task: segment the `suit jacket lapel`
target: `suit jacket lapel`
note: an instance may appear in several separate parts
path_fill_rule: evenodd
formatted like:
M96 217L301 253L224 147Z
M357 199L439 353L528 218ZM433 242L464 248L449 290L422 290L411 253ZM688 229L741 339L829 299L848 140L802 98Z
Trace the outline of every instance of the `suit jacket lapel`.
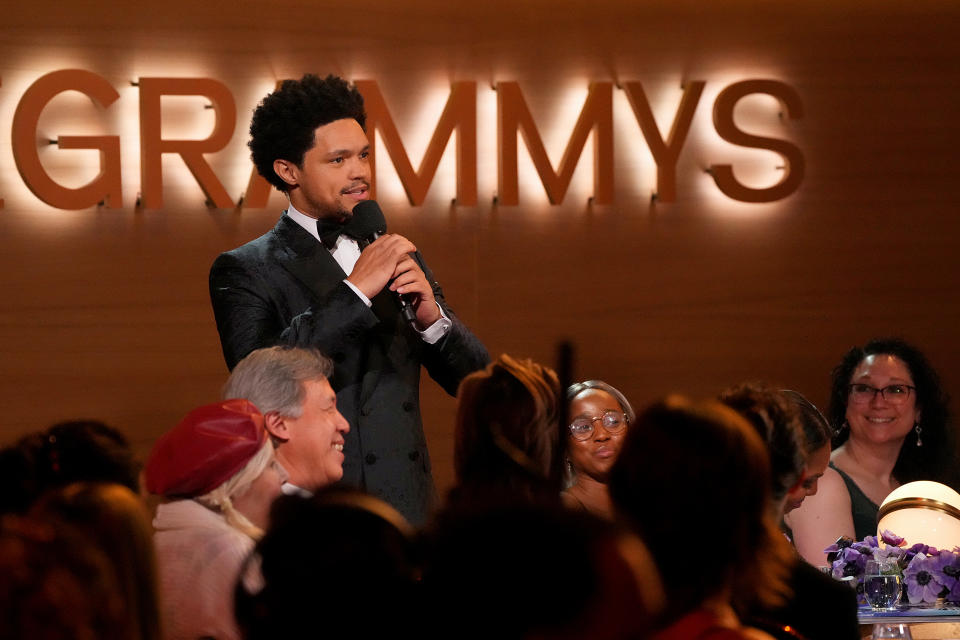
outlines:
M283 254L280 262L320 300L326 297L346 276L339 264L320 242L293 220L285 215L280 218L274 230Z

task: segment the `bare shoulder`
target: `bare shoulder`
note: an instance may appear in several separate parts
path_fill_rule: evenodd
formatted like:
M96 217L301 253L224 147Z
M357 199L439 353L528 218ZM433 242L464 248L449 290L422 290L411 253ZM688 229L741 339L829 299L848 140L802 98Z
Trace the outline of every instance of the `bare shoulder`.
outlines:
M809 503L844 503L849 509L850 503L850 499L849 492L843 478L837 470L828 466L823 475L818 481L818 490L816 494L807 498L801 506L801 509Z
M819 480L817 493L807 498L800 507L787 515L785 521L792 530L794 543L801 556L813 565L822 565L825 561L824 549L835 542L839 536L854 537L854 529L850 496L842 477L833 469L828 468Z

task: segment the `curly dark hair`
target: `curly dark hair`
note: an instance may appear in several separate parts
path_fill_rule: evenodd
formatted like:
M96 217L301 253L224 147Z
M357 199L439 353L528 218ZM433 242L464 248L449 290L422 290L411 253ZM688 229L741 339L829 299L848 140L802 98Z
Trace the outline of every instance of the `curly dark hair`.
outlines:
M916 406L922 409L920 424L923 446L917 446L917 433L911 429L904 441L893 471L894 477L901 483L924 479L939 481L960 489L960 480L954 467L957 454L957 440L949 422L948 397L942 387L939 376L921 351L900 338L880 338L870 340L865 346L851 348L832 372L832 383L828 417L835 430L833 448L838 447L849 438L849 429L845 424L850 382L853 372L867 356L881 354L895 356L904 362L910 372L916 391Z
M362 96L355 86L338 77L330 75L323 79L313 74L306 74L299 80L285 80L277 90L267 95L255 109L250 127L251 139L248 144L253 162L261 176L282 192L290 188L274 171L273 164L276 159L288 160L302 167L304 155L315 143L315 130L319 127L341 119L355 119L364 129L366 117Z

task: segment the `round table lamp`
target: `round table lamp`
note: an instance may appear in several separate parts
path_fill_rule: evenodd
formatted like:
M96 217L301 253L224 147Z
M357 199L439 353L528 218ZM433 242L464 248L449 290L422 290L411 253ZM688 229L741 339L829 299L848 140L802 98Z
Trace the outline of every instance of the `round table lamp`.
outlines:
M923 543L938 549L951 550L960 545L960 494L947 486L933 481L916 481L905 484L891 492L884 500L880 507L878 515L878 539L882 531L887 530L905 539L904 548L917 543Z

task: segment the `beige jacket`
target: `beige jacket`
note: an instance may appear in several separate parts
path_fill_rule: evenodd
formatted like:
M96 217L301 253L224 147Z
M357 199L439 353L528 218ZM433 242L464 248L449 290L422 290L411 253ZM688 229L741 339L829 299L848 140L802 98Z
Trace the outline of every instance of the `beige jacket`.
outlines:
M240 637L234 615L233 594L241 566L255 544L251 538L227 524L221 515L192 500L181 500L158 506L153 525L160 581L160 601L164 640L195 640L202 637L212 637L218 640L234 640Z

